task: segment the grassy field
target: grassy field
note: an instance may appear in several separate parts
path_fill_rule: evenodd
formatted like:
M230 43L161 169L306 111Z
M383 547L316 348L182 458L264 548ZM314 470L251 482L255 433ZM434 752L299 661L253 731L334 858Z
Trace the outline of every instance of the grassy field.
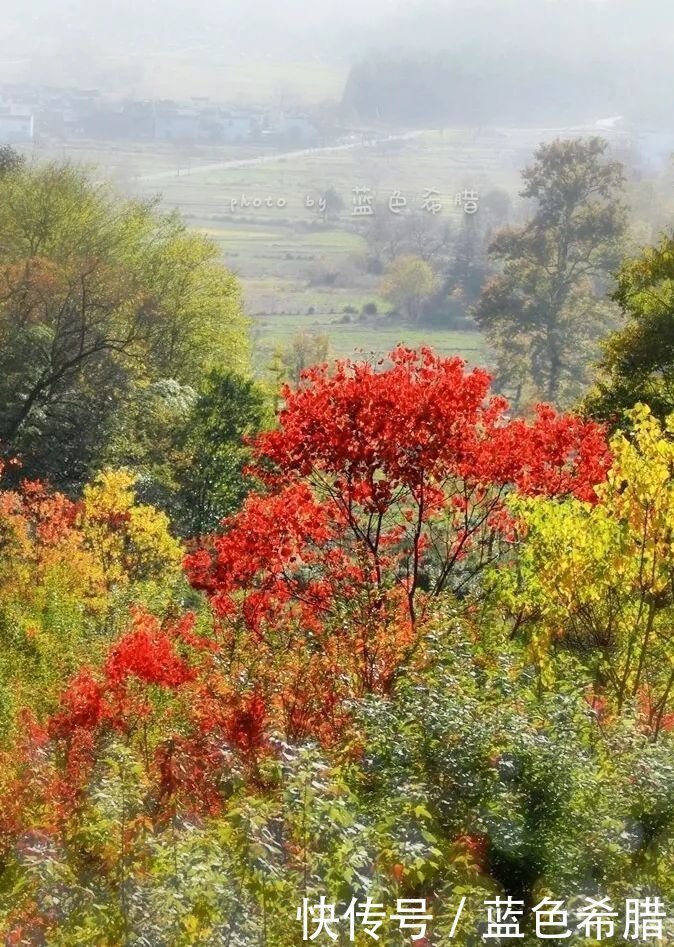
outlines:
M253 338L258 364L263 367L270 362L276 347L287 345L298 331L327 336L330 342L330 351L335 357L378 358L388 353L400 343L417 349L423 345L430 345L438 352L444 355L460 354L470 365L489 364L489 355L480 333L432 329L416 329L394 324L385 317L363 324L357 321L343 322L343 316L329 316L316 314L278 315L254 319Z
M189 210L225 215L232 223L245 223L252 217L268 223L280 220L305 223L318 219L317 209L312 212L305 206L305 196L323 193L332 186L346 204L344 216L350 218L353 188L364 186L373 189L379 211L385 212L389 195L397 189L407 197L409 210L421 210L426 189L437 190L445 215L456 219L462 211L454 205L456 194L465 189L475 188L483 192L496 186L514 189L517 183L517 159L512 150L500 148L501 140L492 136L466 132L428 133L418 138L347 150L291 156L255 166L201 172L160 182L165 201ZM283 199L286 203L282 209L232 207L232 200L240 201L243 195L249 200Z

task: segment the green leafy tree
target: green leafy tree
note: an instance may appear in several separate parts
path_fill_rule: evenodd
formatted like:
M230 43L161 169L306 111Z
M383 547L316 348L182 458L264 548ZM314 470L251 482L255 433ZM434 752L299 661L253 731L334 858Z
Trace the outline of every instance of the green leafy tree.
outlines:
M217 529L222 519L236 511L251 488L252 478L244 472L251 458L248 441L272 420L271 402L264 388L250 379L226 370L214 369L209 374L199 395L183 426L183 466L176 471L178 483L178 522L184 533L191 536L203 534Z
M586 399L585 407L588 412L606 419L620 419L622 412L638 402L647 403L655 415L662 419L674 412L674 234L664 235L656 247L647 248L638 256L624 263L618 277L618 287L614 297L626 318L626 324L604 342L597 383Z
M526 389L552 403L569 403L588 382L588 368L598 341L609 330L614 308L603 299L609 277L617 266L626 226L626 213L621 198L623 183L622 165L606 157L607 143L598 137L584 140L556 140L537 149L534 163L522 172L524 184L521 196L534 202L535 214L524 227L503 230L492 243L491 255L501 266L502 272L485 286L476 310L476 318L497 353L499 382ZM518 357L512 370L513 354L526 352L526 359Z
M489 220L486 213L480 206L480 211L474 215L464 215L463 223L455 236L452 257L443 276L443 292L445 296L450 295L461 296L464 314L468 313L477 302L488 277L492 270L488 254L490 241Z
M24 156L10 145L2 145L0 148L0 176L19 171L25 167L25 160Z
M243 471L251 456L247 441L272 421L272 401L267 390L252 380L228 369L214 368L206 374L199 389L180 385L174 380L161 380L138 391L121 416L106 455L107 465L132 469L137 475L136 488L141 499L168 512L175 532L190 538L216 530L224 517L237 511L253 482Z
M338 219L340 215L344 210L346 205L343 199L334 186L330 186L323 194L324 207L323 216L326 221L334 221Z
M247 349L237 281L218 264L216 246L199 236L191 235L176 215L159 215L153 203L123 202L105 187L92 182L84 171L67 165L47 164L0 176L0 440L6 453L21 456L28 474L48 478L67 489L75 489L96 469L121 416L139 390L162 379L173 379L180 384L197 386L210 366L218 364L241 368L246 365Z
M189 462L184 447L190 419L199 399L199 392L191 385L182 385L173 379L162 379L135 389L125 404L124 409L116 415L103 455L104 465L109 468L125 468L133 470L137 477L137 490L144 500L169 512L173 521L177 515L177 495L180 489L179 474Z

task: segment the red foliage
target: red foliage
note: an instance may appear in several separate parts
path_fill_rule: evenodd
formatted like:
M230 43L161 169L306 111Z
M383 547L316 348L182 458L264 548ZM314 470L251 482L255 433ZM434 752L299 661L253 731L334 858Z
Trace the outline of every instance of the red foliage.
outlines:
M222 656L216 642L203 640L195 631L193 614L163 626L153 616L137 611L130 631L111 645L99 675L84 667L64 689L58 710L48 719L43 729L28 719L24 745L18 749L22 772L14 793L18 801L15 810L7 808L0 829L7 839L18 838L26 828L31 806L42 807L41 825L57 830L77 809L84 797L102 743L110 733L122 731L127 741L137 739L150 777L155 776L156 798L163 809L179 800L193 811L215 812L222 803L220 781L234 755L253 773L260 755L269 751L267 704L259 691L238 692L231 681L218 671L212 660ZM152 722L161 722L154 750L147 743ZM163 700L156 700L158 690L165 692Z
M116 642L109 653L105 666L105 674L109 687L122 689L130 678L135 678L145 683L170 688L177 688L193 677L192 673L185 661L176 654L173 639L161 629L157 620L151 616L142 614L137 615L134 629Z
M315 549L323 549L336 534L324 506L315 501L306 484L294 484L278 494L266 497L251 496L238 522L238 529L214 540L212 551L199 550L189 557L189 573L192 584L208 593L218 613L223 616L231 615L236 607L230 593L241 590L245 592L244 611L252 628L267 618L273 618L277 607L293 602L309 621L314 610L321 611L330 605L330 586L310 579L294 581L293 577L314 560Z
M84 667L68 685L61 698L61 709L49 720L49 734L54 737L68 736L78 729L95 729L108 714L105 698L105 690L102 684L95 680L90 669Z
M538 405L533 422L528 423L522 419L511 420L496 430L488 451L492 459L484 468L496 481L509 482L522 494L555 496L572 495L591 503L597 502L595 487L605 479L611 460L604 429L596 423L584 421L574 415L560 415L547 405Z
M237 695L234 707L227 722L226 731L227 739L230 744L246 753L257 751L266 743L266 727L267 707L264 699L257 691L249 695Z
M21 485L20 499L22 512L32 524L37 540L42 544L48 546L57 544L69 533L75 529L79 506L60 493L55 492L40 482L24 480Z
M62 693L59 710L48 721L48 734L55 739L69 739L79 731L95 731L108 725L124 729L128 723L127 719L142 712L142 702L129 693L129 684L135 682L175 690L194 678L194 671L175 651L174 636L162 630L157 619L142 612L136 612L132 629L111 646L100 679L95 678L90 668L82 668ZM177 627L180 632L185 628L183 621Z
M674 730L674 713L667 712L667 704L661 698L656 700L648 687L641 687L637 696L639 711L645 731L654 735Z
M114 730L139 741L160 809L166 812L180 802L194 811L214 812L222 802L222 778L235 760L256 780L260 755L269 752L274 732L290 740L317 738L326 744L340 738L352 697L391 691L402 668L418 657L423 640L420 629L427 604L446 588L459 589L495 558L513 529L505 502L509 492L554 495L572 494L592 502L595 485L603 479L610 459L601 427L541 407L532 421L508 418L504 399L489 396L489 376L482 370L467 371L462 360L396 349L386 367L340 362L332 375L324 367L310 371L297 391L286 390L278 429L258 439L255 468L267 490L250 496L241 511L223 524L223 532L186 558L186 569L193 586L204 591L214 606L213 635L198 635L193 615L163 626L155 618L137 612L131 630L111 646L99 674L83 668L64 690L58 711L24 751L36 795L66 811L75 808L90 773L99 740ZM49 523L43 542L71 523L74 506L44 495L36 484L24 501L37 530ZM7 833L22 831L21 805L4 818ZM477 863L483 855L479 844L465 843Z
M601 427L568 415L557 415L550 407L540 406L534 423L508 419L506 399L489 395L490 377L483 369L467 370L461 358L442 358L426 348L419 353L399 347L389 357L392 367L380 372L367 363L340 362L332 375L325 366L306 372L302 388L284 391L286 405L280 416L278 429L258 439L258 461L272 460L284 480L292 476L308 479L318 488L323 474L326 488L345 510L354 502L375 513L387 510L397 499L401 489L418 495L425 482L442 485L450 478L463 478L482 483L512 483L527 490L550 493L571 492L586 495L604 478L610 458Z
M500 548L512 537L513 524L504 501L510 492L594 498L594 486L605 478L610 458L602 427L540 406L533 421L508 418L505 399L489 396L490 377L484 370L467 371L462 360L399 348L391 354L389 366L340 362L331 374L325 366L308 371L296 392L286 388L278 429L261 436L256 445L256 473L267 483L267 493L251 494L240 513L223 523L223 532L185 560L191 584L207 593L235 653L279 711L287 735L302 733L319 718L340 720L339 707L328 707L325 684L338 703L350 695L389 690L400 667L414 655L419 640L418 625L431 598L448 588L460 588L498 556Z
M401 348L390 354L391 368L377 371L369 364L338 363L333 375L324 366L309 371L298 391L287 391L278 429L261 437L257 444L257 473L268 481L272 493L251 496L240 514L226 522L224 534L186 559L191 582L208 593L220 614L231 617L239 607L248 625L291 602L308 622L367 584L383 589L397 583L405 589L411 622L417 618L415 603L425 567L432 557L437 575L436 594L450 584L457 565L473 554L473 572L484 566L505 526L504 497L510 491L556 495L571 493L588 500L594 498L594 486L604 478L610 459L603 431L598 425L540 407L533 422L507 418L505 399L489 396L489 375L481 369L468 372L459 358L441 358L426 349L419 354Z

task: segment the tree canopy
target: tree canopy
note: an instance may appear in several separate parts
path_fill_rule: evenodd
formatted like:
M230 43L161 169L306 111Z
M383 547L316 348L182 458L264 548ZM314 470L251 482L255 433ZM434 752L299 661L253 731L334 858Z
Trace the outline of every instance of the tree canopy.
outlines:
M588 371L597 342L609 330L611 311L602 297L611 274L618 264L626 225L625 208L621 200L623 176L621 164L606 157L607 143L597 137L585 140L559 140L539 146L533 164L524 170L522 196L534 203L534 215L525 226L500 232L493 241L491 253L503 271L486 285L476 309L476 318L497 353L499 381L521 392L529 386L534 397L567 404L579 395L588 381Z
M23 167L0 178L0 440L6 453L20 457L28 475L45 476L69 490L83 483L100 462L103 449L126 405L138 390L164 378L195 387L210 366L244 367L247 347L237 282L218 262L216 247L201 237L188 232L177 216L160 214L153 203L121 201L105 186L94 183L84 171L67 165L49 164Z
M621 422L625 411L639 401L646 403L658 418L663 419L674 411L674 235L668 234L662 237L658 245L645 248L641 254L624 262L619 272L614 300L620 305L626 323L606 339L599 362L596 382L585 402L585 410L615 423Z

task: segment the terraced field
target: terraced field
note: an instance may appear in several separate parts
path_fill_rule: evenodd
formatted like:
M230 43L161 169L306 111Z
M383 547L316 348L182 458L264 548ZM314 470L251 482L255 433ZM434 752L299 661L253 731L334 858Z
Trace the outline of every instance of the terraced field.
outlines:
M256 358L261 367L277 345L286 343L298 330L328 334L333 350L341 355L362 352L382 353L399 341L411 344L427 343L444 352L459 352L471 362L489 360L482 338L476 333L413 329L394 324L386 317L387 305L379 296L379 278L365 273L362 264L367 230L373 219L353 217L354 187L370 188L375 215L389 215L389 199L396 190L407 200L406 210L421 212L429 190L441 205L440 216L455 227L461 224L463 211L456 203L456 194L471 189L483 194L497 186L516 196L519 171L543 133L456 129L426 132L407 139L337 150L318 149L313 153L266 155L265 162L239 166L256 155L254 147L195 147L163 145L114 145L107 147L82 143L50 152L95 166L100 175L133 194L145 197L160 195L163 206L178 209L191 227L211 237L221 249L223 260L242 280L247 311L253 317ZM360 311L366 302L375 302L381 318L362 322L354 316L344 318L344 309ZM341 199L327 217L319 212L318 197L331 190Z

